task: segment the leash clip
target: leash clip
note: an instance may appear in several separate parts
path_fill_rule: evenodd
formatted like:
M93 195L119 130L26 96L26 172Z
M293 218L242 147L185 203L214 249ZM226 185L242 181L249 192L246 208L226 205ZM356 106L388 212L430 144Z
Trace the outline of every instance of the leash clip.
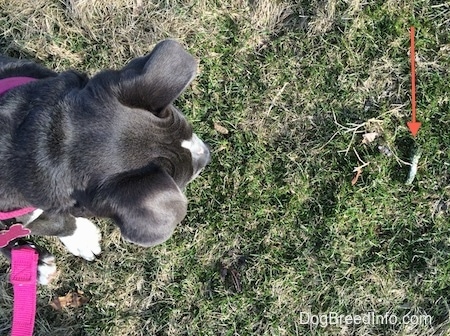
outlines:
M22 239L18 239L13 243L12 248L16 248L15 249L19 248L28 247L33 249L37 251L37 247L33 242L26 240Z

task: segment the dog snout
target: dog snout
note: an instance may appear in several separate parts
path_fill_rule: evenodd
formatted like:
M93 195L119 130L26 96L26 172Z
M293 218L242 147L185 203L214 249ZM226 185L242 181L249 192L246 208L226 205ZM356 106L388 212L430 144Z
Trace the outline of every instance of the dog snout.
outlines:
M199 142L199 147L197 159L198 159L198 164L200 168L201 169L202 169L211 162L211 150L209 145L198 138L197 138Z
M188 149L191 153L192 158L194 167L197 167L199 170L204 168L211 160L211 150L209 145L204 142L194 133L191 139L182 141L182 147Z
M207 143L200 140L202 143L202 153L201 155L203 156L204 160L206 163L207 165L211 160L211 148Z
M210 145L204 142L203 143L203 144L205 148L204 152L205 151L204 155L205 159L205 166L210 163L211 159L211 149Z
M212 154L211 153L212 151L210 145L206 144L207 148L208 156L207 164L209 164L211 161Z

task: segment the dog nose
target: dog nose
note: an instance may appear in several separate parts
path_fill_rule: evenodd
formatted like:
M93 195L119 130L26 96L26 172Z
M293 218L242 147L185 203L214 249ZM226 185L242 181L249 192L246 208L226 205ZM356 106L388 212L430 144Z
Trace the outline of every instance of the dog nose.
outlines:
M199 163L202 168L203 168L210 163L211 159L211 149L209 145L202 141L201 140L201 145L202 149L201 150L201 154L199 157Z

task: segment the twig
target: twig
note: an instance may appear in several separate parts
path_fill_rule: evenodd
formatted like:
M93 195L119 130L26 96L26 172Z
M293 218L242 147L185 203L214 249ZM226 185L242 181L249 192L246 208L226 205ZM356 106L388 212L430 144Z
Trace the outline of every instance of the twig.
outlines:
M354 147L353 150L358 159L363 165L359 167L356 168L362 168L368 165L371 162L367 162L367 163L361 159L358 153Z
M352 137L346 149L345 150L337 151L340 153L345 151L345 155L347 155L355 139L356 134L364 133L366 131L360 129L364 127L365 128L366 128L368 124L373 123L381 124L382 122L383 121L376 118L372 118L367 121L360 124L350 123L346 124L349 126L345 126L339 123L337 120L335 113L333 113L333 115L334 123L340 127L343 131L345 133L352 133Z
M356 172L356 174L350 183L354 186L357 182L362 173L362 169L370 164L370 162L364 162L360 157L358 153L354 147L353 150L358 159L358 160L363 164L359 166L354 168L353 172Z
M331 137L323 146L319 148L319 152L320 151L328 145L335 137L335 136L339 134L339 131L338 131L334 133Z
M271 104L269 107L268 111L266 112L266 116L268 116L273 108L275 104L275 103L281 95L285 89L288 84L288 82L286 82L283 86L278 92L274 98L272 99Z

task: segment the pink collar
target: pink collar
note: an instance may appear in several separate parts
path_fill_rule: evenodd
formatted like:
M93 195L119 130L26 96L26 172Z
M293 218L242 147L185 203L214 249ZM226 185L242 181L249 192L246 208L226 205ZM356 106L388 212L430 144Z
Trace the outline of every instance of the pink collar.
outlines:
M5 212L1 212L0 210L0 220L5 220L14 218L22 216L29 213L30 213L37 209L36 208L30 207L25 207L27 208L23 208L15 210Z
M29 77L12 77L8 78L0 79L0 95L1 95L14 88L28 83L32 81L36 81L37 79Z

